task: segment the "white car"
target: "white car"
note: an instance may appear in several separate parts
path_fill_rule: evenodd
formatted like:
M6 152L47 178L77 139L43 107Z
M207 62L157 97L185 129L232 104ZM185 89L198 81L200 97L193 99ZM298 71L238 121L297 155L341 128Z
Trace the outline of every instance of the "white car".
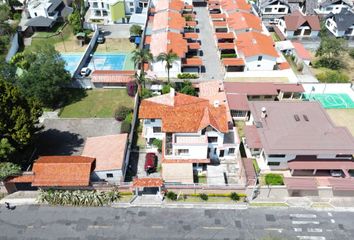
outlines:
M342 177L342 171L340 170L330 170L330 175L333 177Z
M80 74L83 76L88 76L90 74L91 70L90 68L86 67L85 67L81 69Z

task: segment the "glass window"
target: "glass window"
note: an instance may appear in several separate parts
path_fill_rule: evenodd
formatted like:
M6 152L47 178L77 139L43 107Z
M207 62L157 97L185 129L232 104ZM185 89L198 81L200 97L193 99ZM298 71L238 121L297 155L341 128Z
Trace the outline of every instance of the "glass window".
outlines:
M134 6L134 2L130 2L129 5L130 6Z
M272 12L272 8L265 8L265 12L267 13Z
M93 2L93 8L98 8L98 3L97 2Z
M279 166L280 164L280 162L268 162L268 165L271 166Z
M285 154L271 154L267 156L270 158L284 158L285 156Z
M246 116L246 112L245 111L235 110L231 110L231 113L232 117L245 117Z
M262 56L258 56L258 61L262 61Z
M285 12L285 8L280 8L279 7L278 12Z
M104 10L103 12L103 16L108 16L108 12Z
M113 174L112 173L108 173L106 174L107 178L113 178Z
M234 155L235 153L235 148L229 148L228 154L230 155Z
M153 127L153 132L156 133L160 133L161 131L161 127Z
M177 151L177 155L188 155L189 153L189 149L178 149Z
M218 139L218 137L208 137L208 143L216 143Z

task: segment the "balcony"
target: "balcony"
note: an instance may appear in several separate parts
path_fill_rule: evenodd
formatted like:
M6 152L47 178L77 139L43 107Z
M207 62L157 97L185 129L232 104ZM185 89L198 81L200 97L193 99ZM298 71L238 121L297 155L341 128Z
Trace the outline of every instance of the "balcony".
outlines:
M181 136L176 135L175 138L175 144L187 145L194 144L207 144L207 139L205 135L203 136L187 136L179 135Z

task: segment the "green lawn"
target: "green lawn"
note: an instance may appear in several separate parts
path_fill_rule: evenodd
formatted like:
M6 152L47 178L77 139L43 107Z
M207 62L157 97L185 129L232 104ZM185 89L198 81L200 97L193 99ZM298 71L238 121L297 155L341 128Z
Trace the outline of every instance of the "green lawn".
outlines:
M174 201L167 199L167 202L174 203L172 202L184 203L182 202L189 203L237 203L237 201L233 201L231 198L227 197L209 197L207 201L202 200L200 197L192 196L188 196L187 198L183 199L181 198L176 201Z
M278 33L272 32L270 33L273 40L275 42L281 41L280 37L276 34Z
M257 174L258 173L260 172L260 169L256 159L252 159L253 166Z
M72 102L61 109L60 117L65 118L89 118L93 117L102 118L109 118L113 117L114 111L120 106L125 106L133 108L134 104L134 99L127 95L126 89L98 89L86 91L86 94L79 99L76 98L75 93L81 90L73 89L69 91L74 94L72 94L73 101L68 102Z
M32 42L30 48L31 48L38 45L39 46L44 43L46 43L54 46L57 43L59 43L63 41L69 41L69 40L73 35L72 29L70 25L66 25L63 29L62 26L59 26L52 31L50 32L37 32L35 36L33 37L32 38ZM62 29L62 32L62 34L55 35L55 33L61 29Z

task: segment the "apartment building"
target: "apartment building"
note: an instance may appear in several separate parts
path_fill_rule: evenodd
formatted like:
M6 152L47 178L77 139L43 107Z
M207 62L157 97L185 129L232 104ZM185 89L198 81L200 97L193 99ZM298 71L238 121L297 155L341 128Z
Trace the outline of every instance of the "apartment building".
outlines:
M345 162L352 162L354 150L354 138L346 127L336 127L319 102L290 101L254 101L249 103L251 114L249 121L246 124L244 145L249 155L257 158L257 162L263 171L276 170L309 170L314 176L317 170L329 170L327 165L337 161L337 165ZM305 166L311 162L311 169ZM338 167L333 169L340 169L339 165Z
M149 147L154 139L159 139L163 141L162 154L162 164L172 164L184 166L188 166L189 172L198 167L206 169L208 164L216 164L223 160L230 159L235 159L238 152L238 138L236 130L228 120L226 107L215 100L214 104L210 104L209 100L178 93L171 89L170 93L143 100L140 105L139 116L143 125L142 134ZM171 177L171 172L167 173L163 166L165 173ZM191 178L186 180L181 182L190 182ZM172 171L174 168L167 168Z

